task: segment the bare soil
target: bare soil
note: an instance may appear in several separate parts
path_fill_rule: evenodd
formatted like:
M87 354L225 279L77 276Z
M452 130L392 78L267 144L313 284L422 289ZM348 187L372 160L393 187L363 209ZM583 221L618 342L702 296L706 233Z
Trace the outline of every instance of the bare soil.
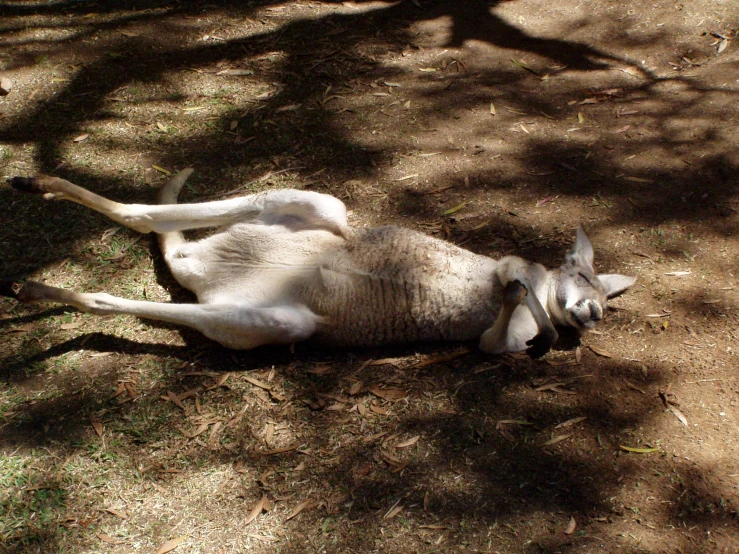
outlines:
M0 99L0 160L3 177L50 172L124 202L151 202L167 171L197 168L185 199L290 186L328 192L347 202L355 226L401 223L494 257L515 253L556 267L582 222L594 242L598 269L637 275L637 286L616 301L598 332L568 339L543 359L482 356L472 345L429 344L378 350L325 350L308 344L233 353L188 330L122 317L102 319L62 307L26 306L0 299L0 552L333 552L600 552L699 553L739 551L738 234L739 8L734 0L674 2L564 0L347 2L183 1L37 2L12 0L0 3L0 75L11 91ZM159 301L192 302L167 273L154 243L77 206L24 197L0 186L0 277L43 279L54 285Z

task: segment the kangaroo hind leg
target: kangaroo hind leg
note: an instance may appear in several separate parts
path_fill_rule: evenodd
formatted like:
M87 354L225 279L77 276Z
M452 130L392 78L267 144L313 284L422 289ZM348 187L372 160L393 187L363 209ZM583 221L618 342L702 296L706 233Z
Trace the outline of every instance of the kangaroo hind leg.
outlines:
M310 338L322 318L305 307L298 305L276 305L257 307L245 303L209 304L177 304L130 300L103 293L79 293L33 281L28 281L22 284L8 284L0 287L0 294L11 296L24 303L39 303L52 302L70 305L84 312L99 315L126 314L191 327L226 347L236 349L248 349L267 344L289 344Z

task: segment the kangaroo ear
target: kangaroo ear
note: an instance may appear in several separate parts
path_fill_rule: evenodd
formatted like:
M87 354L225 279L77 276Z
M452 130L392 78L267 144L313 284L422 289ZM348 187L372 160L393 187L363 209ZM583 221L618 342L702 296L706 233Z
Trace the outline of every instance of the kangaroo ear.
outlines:
M594 273L593 263L594 255L592 244L582 228L582 225L579 225L577 230L576 241L571 251L566 256L566 263L569 265L582 267Z
M605 290L608 299L613 298L622 294L635 283L636 279L635 277L626 276L618 274L600 274L597 276Z

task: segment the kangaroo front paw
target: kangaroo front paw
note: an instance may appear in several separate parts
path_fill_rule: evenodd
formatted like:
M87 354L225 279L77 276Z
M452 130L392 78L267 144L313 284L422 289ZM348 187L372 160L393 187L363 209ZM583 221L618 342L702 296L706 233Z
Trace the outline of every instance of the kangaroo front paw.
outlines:
M558 335L554 328L548 328L540 332L532 339L526 342L529 347L525 352L532 358L537 358L541 357L551 350L557 339Z
M528 293L527 288L518 280L513 280L506 284L503 291L503 302L510 306L517 306L523 302Z

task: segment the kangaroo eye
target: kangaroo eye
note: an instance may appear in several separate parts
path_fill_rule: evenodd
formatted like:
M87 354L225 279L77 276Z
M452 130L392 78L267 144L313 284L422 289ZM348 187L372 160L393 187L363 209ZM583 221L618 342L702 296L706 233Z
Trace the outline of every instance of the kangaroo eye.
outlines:
M584 274L585 273L579 272L578 271L578 275L586 281L591 287L595 288L595 287L589 277Z

